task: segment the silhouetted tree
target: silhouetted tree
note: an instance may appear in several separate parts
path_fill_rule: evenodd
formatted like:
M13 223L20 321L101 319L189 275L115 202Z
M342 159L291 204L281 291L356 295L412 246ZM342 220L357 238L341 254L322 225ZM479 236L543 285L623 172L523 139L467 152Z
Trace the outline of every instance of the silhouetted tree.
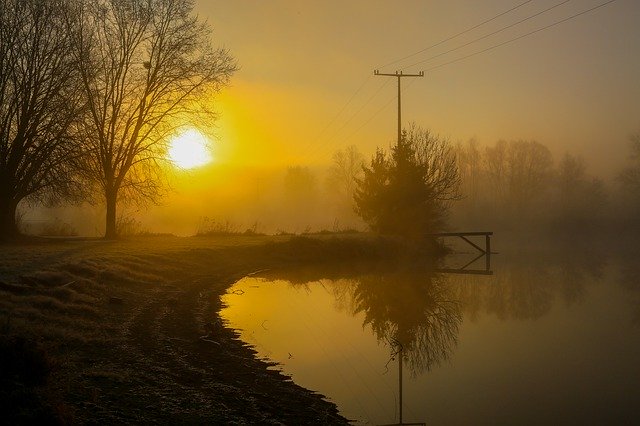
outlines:
M575 197L576 186L581 186L585 180L585 165L581 158L576 157L566 153L558 165L558 185L561 198L562 201L568 203L571 198Z
M636 133L630 137L631 143L630 165L624 169L618 176L618 180L626 192L638 201L640 201L640 133Z
M616 217L619 221L618 225L623 229L625 234L630 234L630 230L633 235L640 233L640 132L633 134L630 138L630 153L627 164L618 175L616 179L621 191Z
M373 230L382 233L422 239L426 234L440 230L445 226L445 221L450 202L459 198L458 191L460 181L454 151L446 140L433 135L428 131L413 125L408 129L403 131L401 139L392 147L389 155L378 149L369 166L364 168L364 177L360 180L355 196L357 213L366 221Z
M464 144L458 144L456 147L456 157L461 180L461 192L469 204L473 206L480 196L483 172L482 163L482 153L478 147L478 143L475 139L471 139Z
M236 66L230 54L224 50L210 47L210 28L192 15L193 1L177 0L98 0L80 3L78 12L80 31L75 33L76 39L74 53L88 107L82 130L88 154L79 166L87 178L98 185L106 204L106 238L116 237L116 207L118 201L131 199L157 201L162 187L160 162L165 158L167 136L173 129L194 122L195 116L204 114L209 118L214 118L214 114L206 105L207 100L223 86L227 84Z
M70 35L65 26L65 19L68 12L68 2L63 0L0 0L0 239L16 236L19 232L16 223L16 210L19 203L24 199L54 201L71 193L78 185L71 184L73 172L67 161L77 154L77 147L69 136L69 129L79 111L79 99L76 92L76 74L73 67Z
M329 174L327 180L327 192L331 199L335 202L337 209L341 215L349 215L353 216L354 206L354 198L358 180L362 178L363 172L363 166L365 165L364 156L360 153L356 147L352 145L343 150L336 151L333 156L333 163L329 170Z
M485 165L491 189L500 207L513 211L509 212L519 219L530 214L534 204L548 188L552 174L553 159L551 153L547 147L535 141L521 141L498 141L494 147L487 147L485 151Z
M589 178L586 173L586 168L583 161L579 158L566 153L558 165L557 177L558 197L557 209L552 211L555 215L556 232L569 233L579 232L583 233L592 229L601 220L607 197L602 180L595 178Z

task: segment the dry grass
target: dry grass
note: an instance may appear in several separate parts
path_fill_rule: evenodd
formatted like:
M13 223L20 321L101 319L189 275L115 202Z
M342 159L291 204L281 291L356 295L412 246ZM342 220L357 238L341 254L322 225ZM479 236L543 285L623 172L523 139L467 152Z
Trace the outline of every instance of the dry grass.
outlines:
M277 372L268 371L264 362L256 360L253 353L234 332L219 325L217 314L220 304L219 297L237 279L255 270L323 263L348 263L356 260L397 261L408 253L412 256L420 253L397 242L361 234L343 236L321 235L311 237L236 235L182 238L171 236L148 236L116 241L88 239L43 239L17 244L0 246L0 327L2 339L11 339L17 335L55 362L43 384L26 388L25 404L6 405L5 419L20 421L26 413L45 415L56 421L123 423L186 421L220 423L290 423L345 422L337 414L334 406L312 393L299 387Z
M218 295L244 274L263 268L321 258L371 254L361 249L363 242L355 238L350 242L277 237L231 235L218 237L181 238L170 236L140 237L118 241L75 239L34 240L26 243L0 246L0 336L4 342L13 342L17 335L22 340L22 350L32 349L51 362L48 371L33 370L42 380L36 385L17 376L2 384L5 399L12 402L3 406L3 418L9 422L54 421L59 423L92 421L115 422L164 421L188 418L216 422L252 422L270 419L280 422L306 416L312 423L318 413L340 422L333 406L274 372L267 372L265 363L253 359L252 353L231 330L216 329L215 333L225 344L192 347L202 334L212 332L208 325L218 310ZM162 409L144 413L139 407L156 406ZM9 346L3 345L3 356L13 356ZM197 386L200 373L211 378ZM210 370L217 365L229 365L217 373ZM122 400L122 389L127 389L128 399ZM245 401L237 397L246 393L251 397ZM14 392L17 382L22 392ZM202 399L202 406L192 404Z

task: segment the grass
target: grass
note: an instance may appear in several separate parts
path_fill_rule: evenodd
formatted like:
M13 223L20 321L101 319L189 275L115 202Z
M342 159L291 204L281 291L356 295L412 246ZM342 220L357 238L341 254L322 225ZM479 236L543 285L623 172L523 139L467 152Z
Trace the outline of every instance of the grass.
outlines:
M115 241L91 239L38 239L11 245L0 245L0 362L7 367L2 380L3 418L20 423L49 419L55 422L166 422L176 412L213 422L263 422L265 414L280 422L306 416L309 423L317 422L315 407L325 415L334 416L335 407L275 373L266 373L266 366L253 358L252 352L229 330L217 330L220 345L202 345L198 339L216 317L220 295L237 279L255 270L316 264L346 264L357 261L380 262L397 262L428 254L433 257L438 251L421 251L395 240L357 233L348 235L280 236L242 235L203 236L186 238L170 236L143 236ZM249 394L272 411L243 406L237 394ZM191 406L197 398L219 407L214 410ZM196 371L206 372L209 382L203 382ZM243 377L252 378L243 385L236 384ZM152 412L144 411L147 406L162 407ZM128 399L122 400L123 388L128 390ZM15 404L16 397L24 399L24 404ZM189 380L182 389L179 380ZM215 365L228 365L217 371ZM161 399L157 392L167 392Z

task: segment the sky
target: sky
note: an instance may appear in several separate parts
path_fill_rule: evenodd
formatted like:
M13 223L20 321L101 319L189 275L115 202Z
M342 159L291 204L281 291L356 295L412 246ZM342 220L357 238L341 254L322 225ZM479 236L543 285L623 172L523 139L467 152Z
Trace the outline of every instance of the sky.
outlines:
M557 158L566 152L582 156L591 171L603 177L612 176L628 153L628 135L640 131L640 1L618 0L568 21L465 59L461 58L508 41L604 3L607 0L515 0L379 1L195 0L195 11L213 27L213 45L227 48L237 59L240 69L218 99L217 137L214 155L219 163L258 167L300 165L320 166L328 164L335 150L354 144L366 155L394 141L397 127L396 78L374 76L372 71L416 73L425 70L425 77L402 79L402 125L414 122L458 143L475 137L482 144L492 144L499 140L534 139L548 146ZM498 18L443 43L438 43L504 13Z
M288 209L283 196L283 180L287 166L308 166L316 178L317 190L327 190L325 176L335 151L354 144L367 157L395 141L397 128L397 78L374 76L373 71L416 73L424 70L424 77L402 79L402 124L415 123L456 143L474 138L482 145L491 145L500 140L535 140L549 147L557 160L567 152L582 157L590 174L605 179L611 186L629 154L629 135L640 130L640 0L618 0L553 27L523 36L599 5L608 0L406 0L399 2L372 0L296 0L195 0L195 12L212 26L212 45L229 49L241 67L214 101L220 118L202 133L214 137L210 147L213 163L189 170L173 169L170 187L160 206L126 206L120 215L141 219L143 230L192 235L210 220L233 225L240 231L257 224L260 232L301 231L311 224L319 229L331 229L337 216L325 208L313 210L318 217L301 217ZM82 235L102 233L105 209L99 208L45 212L41 216L70 218ZM341 227L360 226L342 216ZM47 220L38 216L30 219L35 223Z

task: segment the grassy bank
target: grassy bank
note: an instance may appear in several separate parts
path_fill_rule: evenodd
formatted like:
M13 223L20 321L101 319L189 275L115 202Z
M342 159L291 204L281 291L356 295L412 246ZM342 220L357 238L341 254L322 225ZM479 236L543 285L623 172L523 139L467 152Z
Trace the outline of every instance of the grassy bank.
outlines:
M16 422L28 423L48 418L64 423L109 422L167 422L314 423L319 422L344 423L333 405L312 392L301 388L254 357L254 352L219 321L220 297L238 278L257 270L297 267L312 264L351 264L358 260L369 263L406 261L414 257L435 254L430 250L409 248L397 241L357 234L346 237L237 236L184 238L165 236L116 241L88 240L44 240L0 246L0 349L4 368L0 378L4 416Z

